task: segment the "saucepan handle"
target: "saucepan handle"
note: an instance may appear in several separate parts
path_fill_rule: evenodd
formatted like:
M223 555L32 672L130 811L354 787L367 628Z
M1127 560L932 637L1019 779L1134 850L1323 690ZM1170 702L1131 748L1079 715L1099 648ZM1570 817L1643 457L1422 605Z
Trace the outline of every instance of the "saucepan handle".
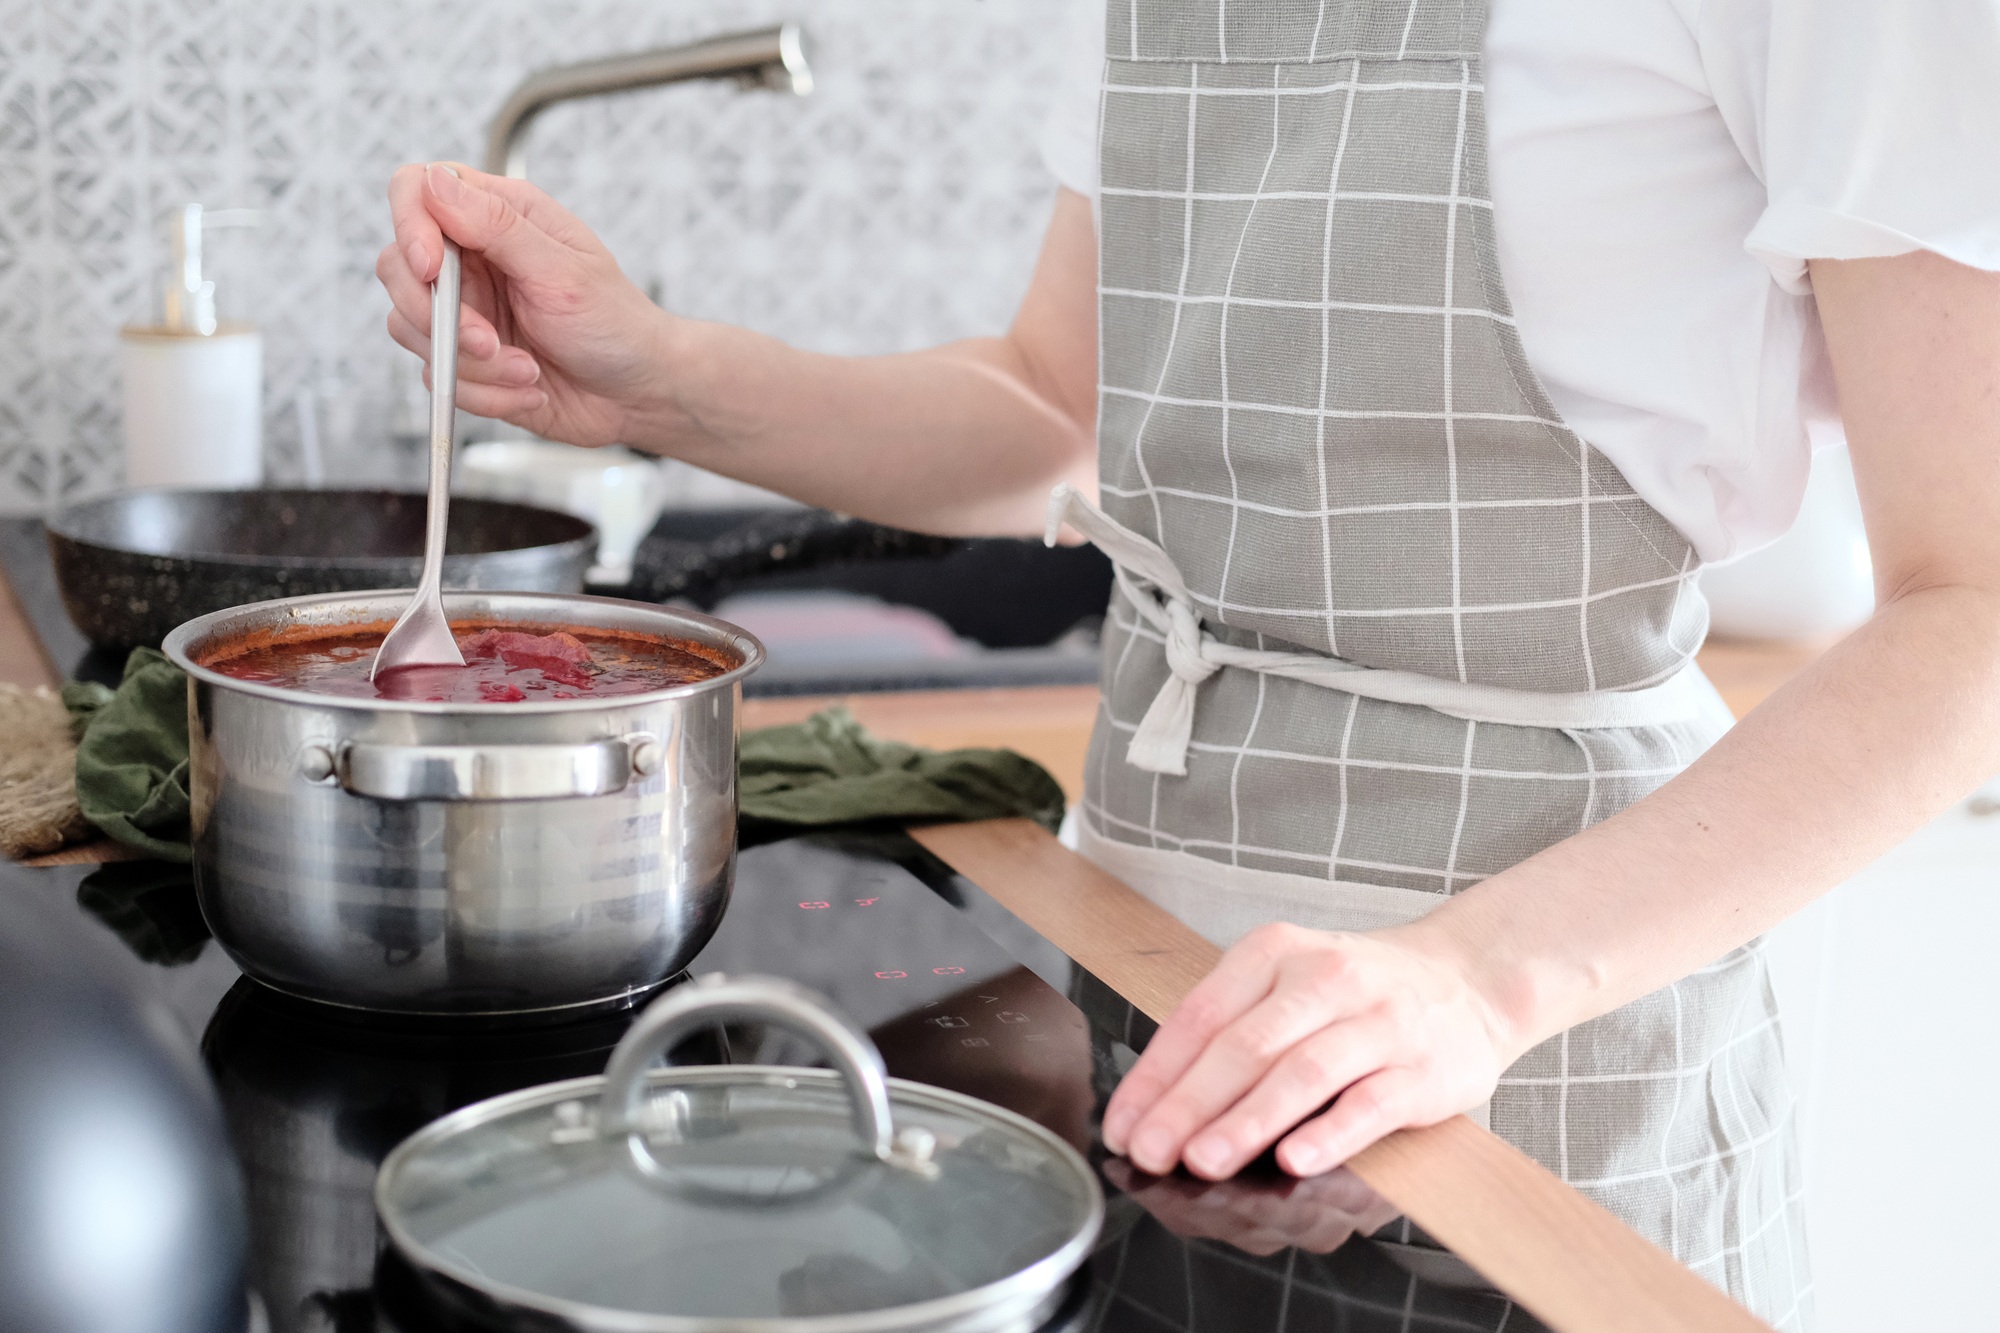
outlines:
M814 1042L826 1054L849 1088L854 1129L864 1152L893 1165L909 1154L907 1145L898 1145L892 1126L886 1074L881 1056L868 1036L811 990L784 979L754 976L731 978L716 974L677 987L644 1011L616 1047L608 1064L600 1100L600 1135L626 1135L640 1167L653 1167L642 1128L648 1071L657 1059L688 1033L732 1021L752 1021L780 1026Z
M577 744L456 745L402 745L350 742L336 746L309 746L300 759L301 772L308 780L340 787L349 793L386 801L509 801L590 797L611 794L659 770L664 756L658 739L649 732Z

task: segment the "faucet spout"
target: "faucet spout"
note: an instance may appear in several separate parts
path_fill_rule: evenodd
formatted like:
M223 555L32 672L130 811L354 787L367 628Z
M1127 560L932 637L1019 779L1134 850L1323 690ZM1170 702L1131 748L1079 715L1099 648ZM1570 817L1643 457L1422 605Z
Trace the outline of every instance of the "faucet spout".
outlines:
M742 86L806 95L814 86L799 25L789 22L770 28L718 36L689 44L609 57L541 70L529 76L511 92L489 125L484 170L520 179L526 177L525 135L538 114L560 102L696 79L735 79Z

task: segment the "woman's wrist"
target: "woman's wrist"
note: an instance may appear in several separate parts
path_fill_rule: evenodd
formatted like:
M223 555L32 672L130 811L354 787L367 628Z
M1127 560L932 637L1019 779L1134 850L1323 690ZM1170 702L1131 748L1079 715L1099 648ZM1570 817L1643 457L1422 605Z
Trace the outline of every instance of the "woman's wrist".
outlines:
M1572 1023L1564 1016L1573 1006L1565 1000L1576 988L1563 979L1572 970L1553 958L1546 958L1523 949L1511 930L1493 928L1476 903L1456 897L1422 919L1387 932L1403 945L1433 960L1464 981L1487 1016L1488 1025L1504 1065L1511 1064L1535 1046Z
M621 396L621 441L631 447L662 455L680 454L692 441L714 437L708 423L715 413L703 405L718 402L722 397L716 382L712 334L721 327L673 314L650 305L641 327L640 371L632 387Z

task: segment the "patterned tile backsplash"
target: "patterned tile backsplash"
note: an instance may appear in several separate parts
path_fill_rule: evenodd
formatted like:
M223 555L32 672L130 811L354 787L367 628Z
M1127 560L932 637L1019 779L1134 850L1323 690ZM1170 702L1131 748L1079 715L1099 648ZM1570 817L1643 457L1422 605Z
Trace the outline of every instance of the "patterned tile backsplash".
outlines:
M184 203L262 209L262 226L210 238L222 318L251 320L264 330L267 476L276 483L299 478L302 421L318 432L330 481L379 480L399 467L392 435L421 417L414 361L389 342L372 261L389 234L382 186L398 162L444 157L477 160L486 120L518 78L539 66L797 18L806 27L818 90L802 99L706 83L634 93L552 109L531 133L530 174L601 233L634 279L683 313L742 323L821 351L888 352L1003 327L1025 284L1054 189L1035 153L1035 136L1053 77L1068 0L0 0L0 512L31 512L122 484L116 345L120 325L155 320L170 249L168 217Z

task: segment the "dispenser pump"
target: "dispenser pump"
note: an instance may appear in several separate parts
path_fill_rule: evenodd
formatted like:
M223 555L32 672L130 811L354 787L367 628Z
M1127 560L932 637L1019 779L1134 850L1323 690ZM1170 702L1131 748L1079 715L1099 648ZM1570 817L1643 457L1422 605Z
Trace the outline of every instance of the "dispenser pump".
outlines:
M188 203L181 211L174 224L175 259L174 278L168 282L164 295L164 324L172 332L211 337L217 330L215 283L203 277L203 247L205 229L250 226L260 222L260 213L253 209L205 210L200 203Z

